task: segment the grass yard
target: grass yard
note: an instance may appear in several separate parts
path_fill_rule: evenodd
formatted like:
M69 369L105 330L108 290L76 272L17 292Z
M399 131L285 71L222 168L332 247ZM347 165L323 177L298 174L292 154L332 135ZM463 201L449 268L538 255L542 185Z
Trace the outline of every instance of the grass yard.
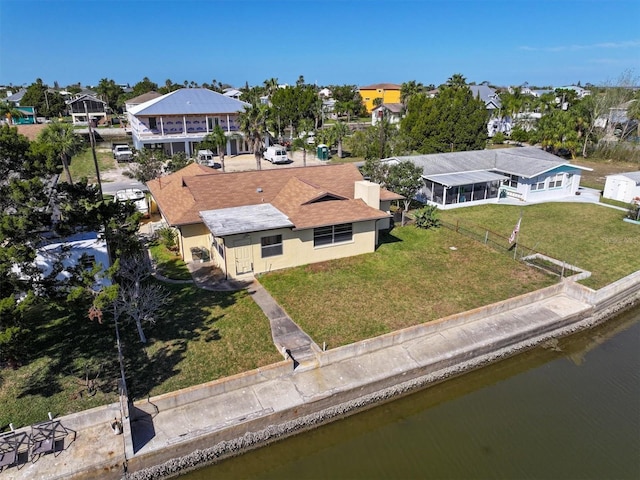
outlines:
M522 212L522 220L519 238L520 243L552 257L592 272L592 277L580 282L596 290L633 272L640 269L640 258L637 253L640 242L640 226L621 221L626 212L598 205L574 203L547 203L522 207L515 206L497 205L463 208L441 212L441 219L455 223L456 219L474 224L508 237Z
M155 325L144 325L149 342L144 346L140 343L134 324L122 325L121 330L125 350L128 387L134 400L168 392L277 362L282 358L273 345L268 321L247 292L210 292L198 289L192 285L165 285L171 292L171 302L165 313L159 317ZM0 369L0 429L7 429L9 421L19 427L47 419L47 412L62 415L117 401L117 379L119 374L113 322L101 324L89 320L86 313L87 305L79 304L74 309L44 308L31 318L31 341L24 344L30 349L24 352L24 365L14 369L7 367ZM83 384L86 364L91 380L100 372L93 391L89 392Z
M97 178L96 175L91 148L87 148L81 153L73 157L70 163L70 169L73 180L76 181L83 177L88 178L89 183L95 183ZM105 148L96 148L96 157L98 161L100 172L110 170L115 168L116 163L110 150Z
M158 272L161 275L167 278L177 280L190 280L192 277L185 263L180 256L170 251L162 244L158 242L154 242L149 247L150 251Z
M265 274L259 280L300 326L320 345L326 341L328 348L333 348L502 300L553 284L557 280L447 229L423 230L409 226L394 229L375 253Z
M590 160L579 157L571 162L594 170L581 172L581 186L603 190L605 185L606 175L636 171L640 169L640 165L635 162L624 162L608 160Z

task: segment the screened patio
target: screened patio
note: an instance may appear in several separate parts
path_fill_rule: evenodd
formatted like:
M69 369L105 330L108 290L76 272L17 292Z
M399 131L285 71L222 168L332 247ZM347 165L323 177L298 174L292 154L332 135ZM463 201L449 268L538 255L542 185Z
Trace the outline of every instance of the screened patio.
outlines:
M498 198L500 186L508 177L497 173L486 171L466 172L429 175L423 177L425 185L420 193L419 200L445 207L451 205L467 202L478 202Z

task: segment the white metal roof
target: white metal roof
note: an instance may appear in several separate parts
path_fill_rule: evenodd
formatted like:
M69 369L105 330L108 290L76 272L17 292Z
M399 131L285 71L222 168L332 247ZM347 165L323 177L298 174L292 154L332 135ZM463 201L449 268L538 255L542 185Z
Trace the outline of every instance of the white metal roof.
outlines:
M195 114L202 115L211 114L234 113L243 111L249 104L224 95L205 88L183 88L132 107L129 111L132 115L182 115Z
M425 179L441 184L447 187L449 187L482 183L493 181L501 181L507 178L506 176L491 172L483 171L472 171L470 172L465 172L446 174L424 176Z
M200 215L208 229L216 236L222 236L283 228L293 227L294 225L286 215L269 203L262 204L227 208L215 210L201 211Z

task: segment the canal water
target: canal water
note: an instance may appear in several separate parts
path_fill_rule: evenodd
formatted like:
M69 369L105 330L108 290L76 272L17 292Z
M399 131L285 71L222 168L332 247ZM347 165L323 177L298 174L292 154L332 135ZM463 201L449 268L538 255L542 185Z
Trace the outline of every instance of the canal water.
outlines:
M185 475L184 479L485 479L640 479L640 308L609 321L606 325L546 345L518 356L324 426Z

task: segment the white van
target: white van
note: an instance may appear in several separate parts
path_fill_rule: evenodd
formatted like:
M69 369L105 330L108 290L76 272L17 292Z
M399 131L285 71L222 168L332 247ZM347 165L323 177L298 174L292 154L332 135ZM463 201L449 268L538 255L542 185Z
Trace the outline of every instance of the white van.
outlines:
M289 161L285 147L280 145L274 145L267 148L264 154L264 159L269 161L272 163L277 164L288 163Z
M208 166L213 166L215 165L214 156L213 152L210 150L198 150L197 155L197 163Z

